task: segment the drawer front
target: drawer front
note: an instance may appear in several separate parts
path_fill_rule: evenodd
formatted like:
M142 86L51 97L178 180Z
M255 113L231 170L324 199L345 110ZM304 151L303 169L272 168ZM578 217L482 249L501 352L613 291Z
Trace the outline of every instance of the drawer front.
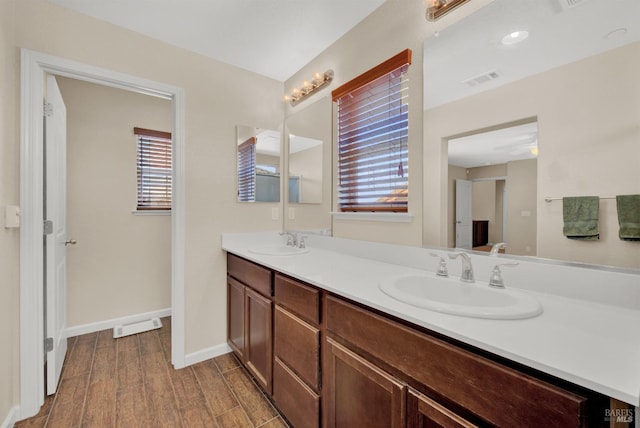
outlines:
M320 406L320 397L306 385L281 361L275 357L274 364L273 397L276 404L279 409L293 426L297 428L316 428L319 426Z
M232 254L228 253L227 258L227 270L229 274L246 285L247 285L266 297L272 296L272 273L270 270L243 259Z
M579 427L583 424L585 398L564 390L422 333L331 296L326 297L326 325L328 330L352 343L352 344L431 389L464 407L489 422L498 426Z
M274 352L277 357L284 362L305 382L313 389L317 392L319 389L319 358L320 336L319 330L277 305L276 306L274 320Z
M316 325L320 324L319 310L320 294L319 290L292 279L286 277L276 273L274 288L274 298L275 302L287 308L309 322Z

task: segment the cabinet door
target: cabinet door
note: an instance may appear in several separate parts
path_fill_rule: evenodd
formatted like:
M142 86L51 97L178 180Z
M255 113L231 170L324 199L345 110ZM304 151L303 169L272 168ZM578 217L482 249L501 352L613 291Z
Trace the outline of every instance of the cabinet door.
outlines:
M326 346L325 371L326 387L323 393L323 398L325 402L325 422L327 427L336 427L399 428L405 426L406 386L370 362L329 338L327 338Z
M247 287L245 290L246 300L246 318L245 316L246 329L245 363L247 367L255 377L259 385L270 395L272 394L272 323L272 302L253 290Z
M229 345L241 361L244 361L245 337L245 286L229 276L227 278L227 341Z
M471 423L427 397L415 390L409 389L408 397L407 420L407 428L473 428L478 426Z

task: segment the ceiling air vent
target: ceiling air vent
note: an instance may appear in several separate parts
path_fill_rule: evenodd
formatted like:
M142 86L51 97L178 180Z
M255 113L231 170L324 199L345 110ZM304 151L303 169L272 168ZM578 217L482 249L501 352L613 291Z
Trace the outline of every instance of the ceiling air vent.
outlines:
M559 4L561 9L564 10L570 9L588 1L589 0L557 0L555 1Z
M489 82L496 79L500 77L500 73L496 70L493 70L471 78L462 81L462 83L472 87Z

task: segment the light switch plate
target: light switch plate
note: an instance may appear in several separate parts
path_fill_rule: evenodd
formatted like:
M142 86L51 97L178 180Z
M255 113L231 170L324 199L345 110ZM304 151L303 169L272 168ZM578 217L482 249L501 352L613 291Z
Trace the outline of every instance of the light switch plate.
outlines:
M5 206L5 228L20 228L20 208L17 206Z
M277 207L272 207L272 212L271 214L272 220L278 220L279 218L279 208Z
M289 207L288 210L288 219L291 220L295 220L295 208L293 207Z

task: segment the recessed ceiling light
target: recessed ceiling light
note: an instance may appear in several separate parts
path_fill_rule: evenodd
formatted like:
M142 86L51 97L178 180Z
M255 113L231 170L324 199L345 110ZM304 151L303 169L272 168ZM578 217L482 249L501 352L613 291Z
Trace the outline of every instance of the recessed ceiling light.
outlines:
M614 30L613 30L608 33L605 35L605 39L611 39L623 36L628 32L627 28L619 28Z
M518 31L515 31L510 33L506 35L502 38L501 43L504 45L513 45L521 42L526 39L529 35L528 31L522 30Z

